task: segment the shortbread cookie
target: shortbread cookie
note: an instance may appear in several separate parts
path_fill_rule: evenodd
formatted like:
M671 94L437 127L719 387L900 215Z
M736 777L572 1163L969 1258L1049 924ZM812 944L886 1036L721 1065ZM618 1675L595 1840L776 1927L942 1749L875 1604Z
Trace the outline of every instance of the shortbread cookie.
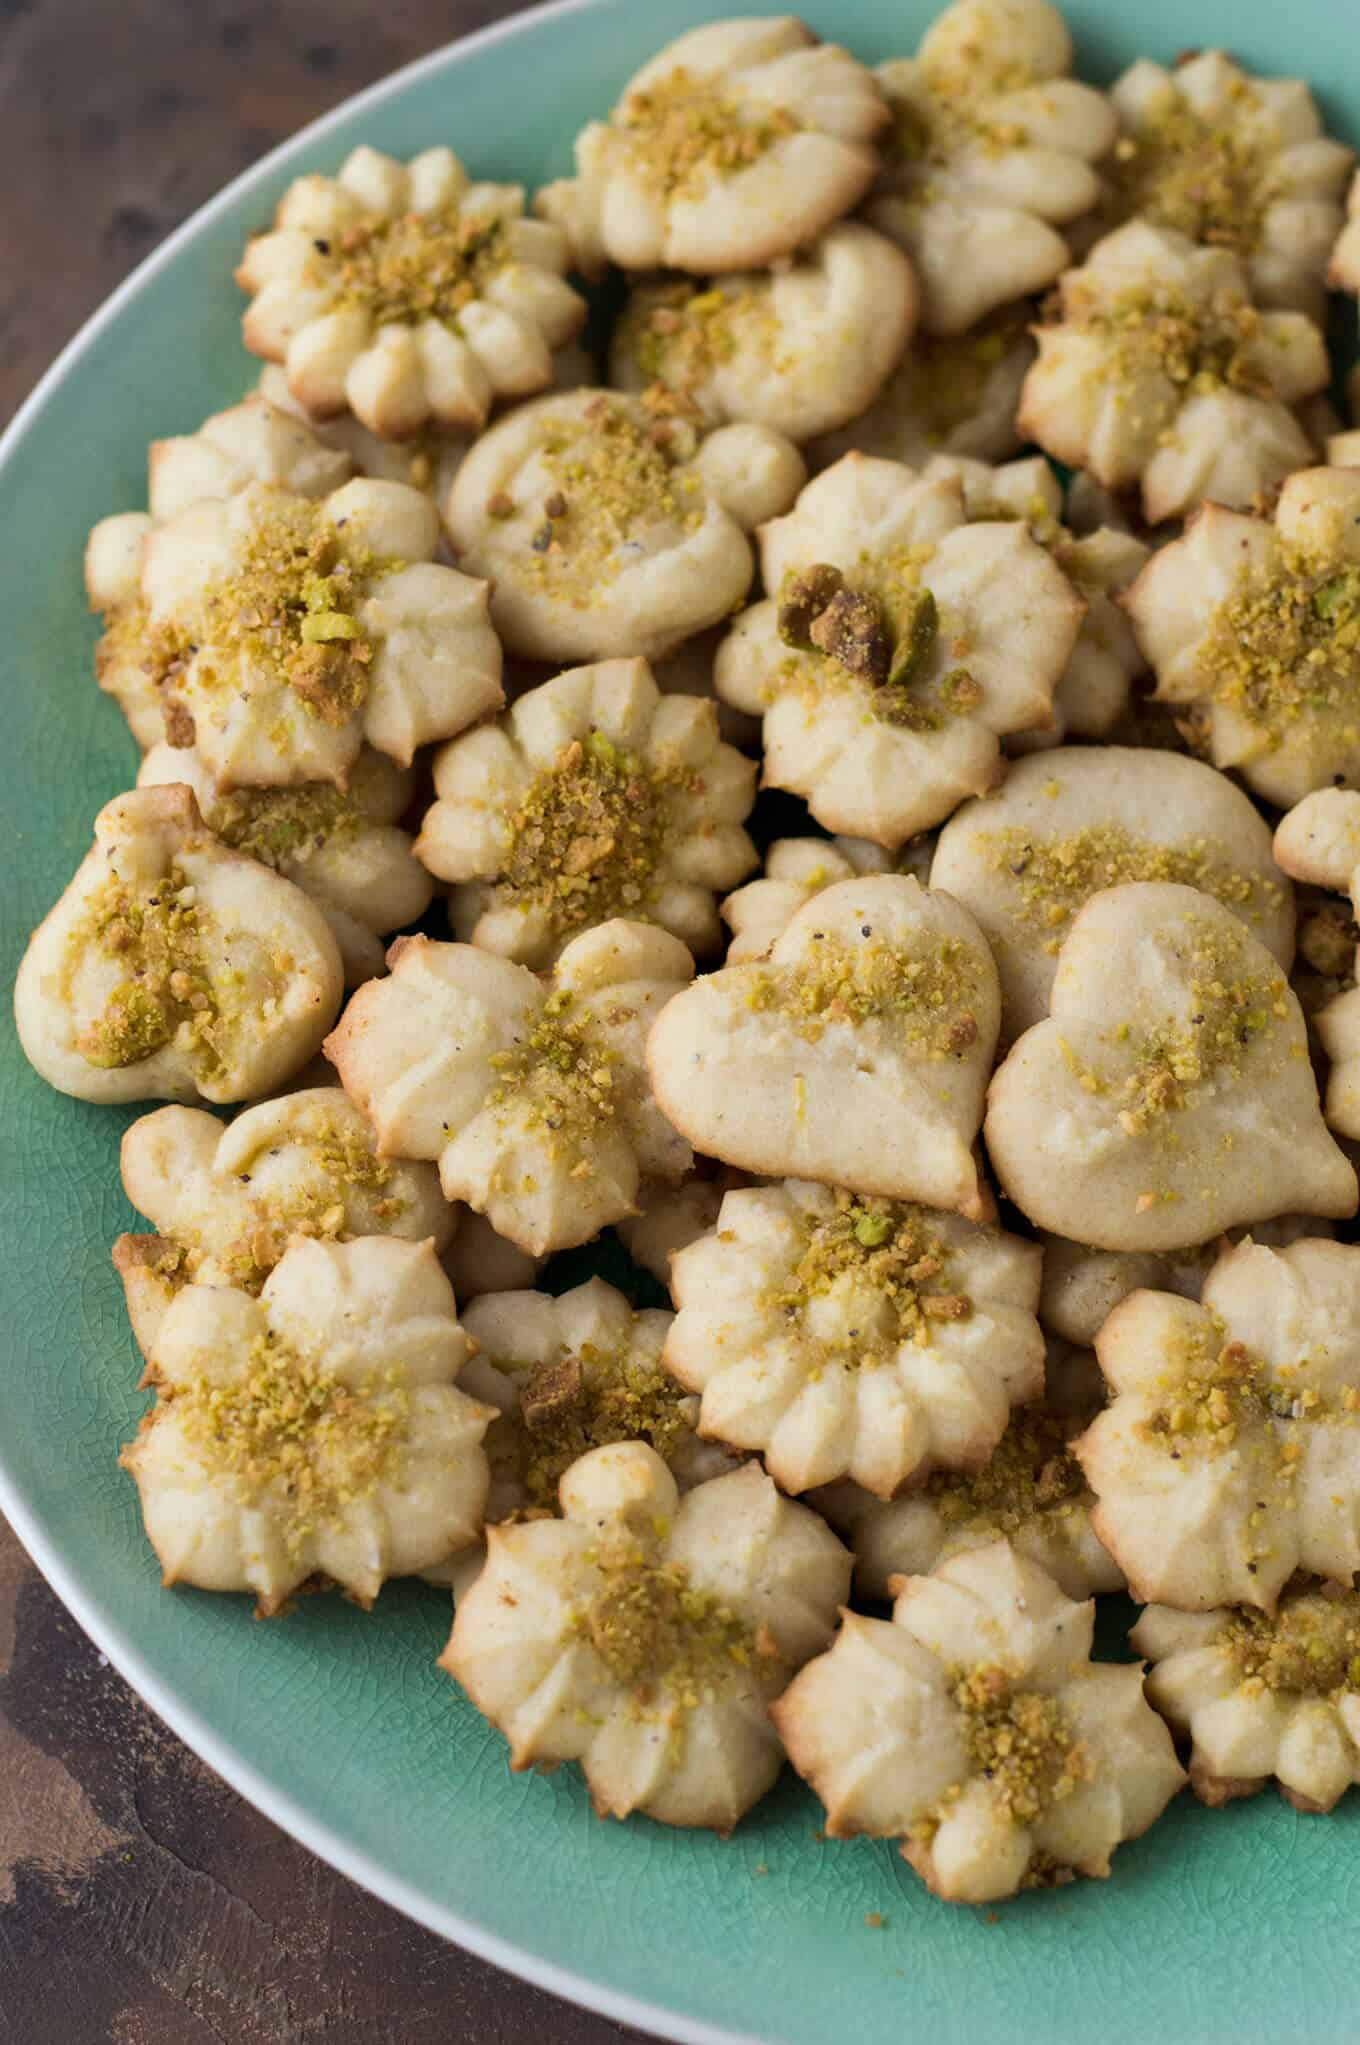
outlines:
M1348 191L1345 223L1331 254L1327 280L1332 289L1360 293L1360 173L1356 174ZM1357 410L1354 401L1355 381L1352 369L1352 415Z
M647 1041L647 1064L662 1112L703 1153L760 1175L813 1178L861 1193L921 1202L983 1219L989 1202L973 1151L998 1027L999 1000L992 956L970 915L946 896L928 894L913 877L882 875L830 887L797 912L764 961L733 966L701 978L668 1006Z
M430 425L399 440L382 439L348 411L324 420L313 420L289 389L286 369L279 363L265 363L258 380L258 392L272 404L305 420L318 440L348 456L356 473L376 480L402 483L426 491L438 505L442 503L473 437L466 431ZM594 381L593 376L583 376L580 381ZM575 354L574 346L562 354Z
M909 342L916 323L918 293L911 264L891 240L859 222L841 222L795 261L772 270L734 273L713 280L665 279L636 286L613 333L609 380L621 389L643 395L657 416L675 414L708 426L737 421L757 422L799 443L843 427L872 404Z
M619 918L575 937L546 979L478 947L402 937L389 952L390 977L368 983L354 995L325 1047L347 1091L375 1124L381 1154L437 1160L446 1197L463 1199L519 1248L534 1256L584 1242L631 1211L642 1177L680 1180L693 1163L689 1144L665 1121L645 1078L643 1049L652 1018L693 975L693 961L682 943L657 928Z
M923 324L934 335L963 334L994 309L1050 284L1069 263L1068 247L1057 228L1089 210L1101 190L1093 166L1114 144L1118 120L1105 94L1070 77L1074 51L1062 16L1045 0L956 0L930 26L915 57L883 64L875 74L892 107L893 125L885 149L885 167L867 217L905 247L921 277Z
M728 965L763 958L794 916L810 899L832 886L862 875L895 871L894 856L865 840L842 837L781 839L769 845L762 875L734 892L721 905L721 914L733 932L727 953Z
M713 669L717 648L724 636L726 621L687 640L668 655L652 661L653 676L663 695L684 695L716 702L720 733L725 742L749 754L758 755L760 748L760 721L719 700L713 688Z
M1198 247L1183 235L1136 220L1099 241L1081 266L1061 278L1057 319L1038 329L1039 358L1026 377L1018 424L1046 453L1117 491L1140 486L1144 513L1150 523L1185 514L1205 497L1227 506L1247 507L1312 458L1311 444L1289 407L1325 387L1330 374L1323 334L1301 313L1255 309L1244 270L1227 250Z
M1019 453L1022 442L1014 423L1024 379L1037 351L1028 329L1034 310L1026 301L982 320L966 334L939 337L918 333L873 404L847 426L809 442L803 451L815 473L853 450L919 467L938 451L993 461L1003 461Z
M455 1234L441 1255L441 1262L459 1301L465 1304L487 1293L520 1290L534 1286L543 1260L533 1257L496 1232L484 1215L458 1208Z
M1270 829L1236 786L1201 762L1115 746L1067 747L1016 763L999 793L958 810L939 835L929 880L968 907L991 943L1002 987L1003 1029L1013 1039L1047 1016L1059 955L1078 912L1095 893L1131 882L1174 882L1211 894L1242 921L1287 972L1293 958L1294 891L1274 866Z
M438 539L438 518L426 495L407 486L360 478L317 503L278 488L254 483L227 500L206 500L153 531L146 544L142 583L150 630L165 658L159 672L167 740L182 747L193 743L220 787L327 781L343 786L364 741L407 766L419 745L450 736L502 702L500 647L487 617L487 584L431 561Z
M797 1493L847 1477L884 1499L938 1467L977 1470L996 1449L1013 1406L1040 1395L1045 1344L1036 1318L1041 1254L1037 1245L917 1204L870 1199L803 1180L729 1192L714 1229L674 1257L670 1279L678 1313L666 1339L665 1362L686 1389L703 1394L698 1423L704 1436L760 1455L782 1489Z
M715 1228L726 1192L749 1183L747 1176L730 1167L713 1165L710 1161L696 1159L696 1170L677 1186L661 1182L639 1188L637 1213L615 1224L615 1232L632 1261L669 1291L673 1256Z
M1299 937L1307 965L1330 982L1354 982L1356 957L1354 913L1360 909L1360 792L1330 787L1305 796L1283 819L1275 834L1274 853L1279 866L1298 881L1349 896L1353 915L1330 915L1325 907L1313 913ZM1346 1137L1360 1138L1360 1003L1353 984L1340 991L1311 1017L1330 1064L1323 1110L1331 1127Z
M1109 1250L1170 1250L1202 1243L1228 1227L1288 1212L1346 1217L1357 1210L1356 1175L1322 1122L1301 1009L1277 961L1231 910L1206 893L1175 883L1146 882L1114 887L1092 897L1076 916L1058 959L1050 1017L1022 1035L991 1082L985 1132L990 1159L1006 1192L1038 1227Z
M112 1256L124 1284L132 1326L145 1356L152 1353L160 1320L176 1293L187 1283L235 1286L256 1294L293 1241L304 1236L330 1241L388 1234L443 1247L454 1231L455 1211L444 1199L432 1166L377 1156L372 1129L339 1087L316 1087L280 1096L242 1112L228 1126L206 1111L171 1105L139 1118L122 1136L122 1181L129 1200L152 1222L156 1234L119 1237Z
M1094 1602L1071 1603L1041 1569L1000 1542L952 1556L933 1575L898 1578L892 1623L846 1613L833 1649L810 1664L771 1711L793 1762L827 1807L827 1835L899 1838L904 1856L933 1892L947 1901L978 1904L1000 1900L1024 1888L1055 1887L1080 1874L1105 1877L1114 1848L1151 1825L1185 1781L1165 1725L1145 1701L1140 1667L1091 1663Z
M205 1099L220 1103L251 1099L279 1087L315 1054L340 1002L344 978L336 942L321 909L289 881L224 846L204 825L190 790L177 787L139 790L108 803L95 820L95 845L28 945L15 987L15 1014L22 1046L37 1071L60 1091L97 1102Z
M1208 1274L1199 1305L1160 1292L1135 1292L1107 1320L1095 1344L1113 1399L1076 1447L1097 1500L1095 1529L1124 1569L1136 1598L1197 1612L1232 1603L1272 1610L1289 1577L1298 1569L1349 1585L1360 1563L1360 1248L1305 1238L1279 1251L1246 1240L1226 1253Z
M1232 251L1243 267L1256 305L1296 309L1323 323L1327 263L1343 220L1343 196L1355 152L1326 136L1310 89L1300 80L1256 77L1216 49L1192 55L1172 69L1142 58L1121 75L1109 92L1122 128L1106 171L1110 223L1136 217L1200 243Z
M617 915L659 923L698 953L717 951L722 937L714 898L759 863L755 848L742 825L755 800L755 765L719 739L716 704L685 695L661 696L646 661L621 659L572 670L519 697L505 717L450 742L435 758L436 801L424 818L416 850L429 871L454 884L452 914L456 935L535 968L548 966L574 934Z
M1285 482L1273 519L1245 516L1210 502L1190 521L1184 536L1154 555L1126 601L1164 702L1192 706L1203 719L1207 748L1215 766L1237 768L1254 791L1283 807L1316 790L1360 775L1360 469L1306 467Z
M765 267L805 246L858 204L876 175L879 159L872 143L890 116L871 74L840 46L822 43L795 17L729 19L695 29L672 42L634 75L607 121L591 121L575 141L576 176L549 184L536 195L535 210L566 230L575 267L594 277L611 261L628 270L680 269L702 274Z
M363 747L342 790L325 781L290 787L219 789L196 749L158 743L146 754L138 773L138 787L183 784L192 790L208 827L228 846L267 865L300 887L322 908L339 947L347 985L355 986L383 970L383 938L420 918L434 894L430 876L414 855L412 837L397 825L411 804L415 775L370 748Z
M480 1442L493 1415L454 1384L469 1351L451 1290L430 1244L368 1236L349 1243L298 1242L278 1263L259 1296L228 1286L190 1285L177 1295L160 1324L151 1367L158 1400L120 1460L137 1482L147 1532L166 1582L219 1591L254 1591L261 1615L278 1613L291 1593L310 1580L333 1582L366 1608L388 1577L416 1572L476 1538L487 1492L489 1467Z
M507 1738L514 1770L579 1760L600 1817L642 1811L659 1822L728 1831L776 1779L783 1755L766 1708L800 1666L826 1646L849 1586L851 1557L814 1512L785 1499L755 1464L678 1495L676 1481L655 1451L638 1441L596 1448L566 1471L560 1493L563 1518L488 1528L488 1562L459 1605L442 1664Z
M570 257L566 236L548 223L525 219L523 187L474 182L448 147L429 148L404 165L365 145L353 151L335 178L313 174L294 180L278 206L274 230L251 240L235 278L252 299L243 322L244 340L254 354L285 365L290 391L309 413L322 419L349 410L377 435L400 439L430 422L475 431L484 425L494 399L537 393L552 381L552 350L573 338L585 319L586 305L564 280Z
M1093 1352L1050 1344L1043 1400L1016 1409L986 1464L979 1470L939 1470L898 1497L886 1501L848 1480L819 1489L809 1498L855 1551L855 1584L862 1598L889 1602L894 1578L928 1574L950 1556L1006 1539L1015 1552L1042 1567L1068 1598L1079 1599L1124 1588L1123 1575L1090 1526L1094 1497L1070 1446L1103 1401L1104 1385Z
M969 525L958 480L925 481L898 464L851 454L806 486L792 512L761 529L760 550L767 597L740 614L718 654L714 683L721 697L764 718L764 783L803 795L819 823L894 847L940 821L967 795L981 793L1000 777L1000 735L1052 722L1053 694L1076 642L1084 606L1065 576L1018 520Z
M1250 1610L1190 1614L1155 1605L1145 1610L1130 1635L1131 1645L1153 1663L1146 1682L1150 1701L1191 1744L1189 1783L1202 1802L1214 1807L1257 1792L1274 1776L1284 1797L1297 1811L1328 1812L1350 1786L1360 1781L1360 1592L1332 1587L1287 1591L1273 1616Z
M806 475L793 443L759 425L731 425L703 435L687 420L654 416L640 400L620 393L584 390L522 406L488 430L461 466L444 511L460 564L493 583L492 616L509 652L554 663L630 655L656 658L725 616L746 594L754 569L747 531L791 505Z

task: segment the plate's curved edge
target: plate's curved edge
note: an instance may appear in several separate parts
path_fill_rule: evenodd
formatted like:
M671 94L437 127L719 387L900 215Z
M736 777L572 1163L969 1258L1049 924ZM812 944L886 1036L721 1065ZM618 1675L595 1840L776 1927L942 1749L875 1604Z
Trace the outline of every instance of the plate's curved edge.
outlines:
M349 1879L426 1928L528 1982L605 2016L681 2045L767 2045L752 2034L720 2029L617 1992L533 1954L432 1901L349 1846L276 1787L164 1685L65 1564L21 1492L0 1442L0 1506L36 1566L82 1629L150 1708L229 1785L285 1832ZM146 280L171 263L202 228L334 127L402 92L416 79L460 59L467 51L526 34L545 18L594 11L599 0L541 0L521 13L443 45L344 100L267 153L183 221L85 320L26 397L0 438L1 467L66 379Z

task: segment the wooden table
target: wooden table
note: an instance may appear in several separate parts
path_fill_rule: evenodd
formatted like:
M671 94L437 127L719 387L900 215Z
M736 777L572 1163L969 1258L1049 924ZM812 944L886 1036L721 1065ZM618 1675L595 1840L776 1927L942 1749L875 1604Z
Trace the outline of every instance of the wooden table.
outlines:
M0 2045L430 2045L614 2045L639 2035L562 2004L447 1945L349 1884L248 1808L142 1706L78 1629L0 1522ZM4 193L6 261L0 274L0 416L7 416L80 322L171 227L271 145L364 84L451 37L515 9L491 0L75 0L0 0L0 188Z

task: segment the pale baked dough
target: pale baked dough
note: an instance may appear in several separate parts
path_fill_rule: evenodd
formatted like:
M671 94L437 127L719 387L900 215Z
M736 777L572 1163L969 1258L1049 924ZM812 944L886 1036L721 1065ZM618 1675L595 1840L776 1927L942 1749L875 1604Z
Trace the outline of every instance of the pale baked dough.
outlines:
M543 1259L530 1255L496 1232L485 1216L468 1209L457 1209L457 1225L452 1239L441 1254L441 1262L460 1302L465 1304L487 1293L524 1289L534 1286Z
M489 1527L487 1565L462 1597L441 1663L506 1737L514 1770L579 1760L599 1816L622 1818L636 1809L663 1823L728 1831L776 1779L783 1753L766 1708L794 1671L826 1646L849 1586L851 1557L815 1513L782 1497L755 1464L696 1487L681 1498L666 1464L644 1443L626 1442L595 1449L568 1469L560 1486L561 1518Z
M714 1228L726 1192L749 1183L747 1176L730 1167L713 1165L711 1161L696 1160L696 1171L678 1184L645 1184L638 1190L638 1212L615 1224L615 1232L630 1258L668 1291L671 1287L671 1266L674 1255Z
M314 1055L337 1012L344 976L336 943L322 911L293 883L225 847L204 825L190 789L177 786L137 790L108 803L95 820L95 844L28 945L15 985L15 1017L24 1051L40 1075L61 1091L98 1103L164 1099L225 1103L258 1097L282 1085Z
M919 467L937 452L954 453L990 461L1003 461L1019 453L1022 443L1014 423L1023 383L1036 351L1028 328L1034 309L1025 301L992 315L962 335L934 336L918 332L872 405L846 426L808 442L803 452L815 473L853 450Z
M1329 787L1305 796L1282 820L1275 834L1274 853L1279 866L1297 881L1349 896L1353 914L1360 909L1360 792ZM1329 1063L1323 1110L1330 1126L1345 1138L1360 1139L1360 1000L1352 983L1310 1016ZM1349 930L1324 915L1322 925L1324 948L1317 960L1330 980L1341 966L1341 978L1354 982L1355 960Z
M769 845L762 874L727 897L720 909L733 934L726 955L728 965L763 958L799 909L827 888L859 876L898 870L894 856L869 841L843 837L780 839ZM924 881L929 857L914 871Z
M947 1901L978 1904L1000 1900L1026 1887L1052 1887L1080 1875L1107 1877L1114 1848L1151 1825L1185 1781L1166 1727L1144 1699L1141 1668L1091 1662L1094 1604L1067 1600L1041 1568L1000 1542L954 1555L930 1575L895 1579L896 1601L891 1623L846 1613L833 1649L808 1665L772 1710L792 1761L827 1807L826 1833L833 1838L863 1835L900 1839L903 1855L933 1892Z

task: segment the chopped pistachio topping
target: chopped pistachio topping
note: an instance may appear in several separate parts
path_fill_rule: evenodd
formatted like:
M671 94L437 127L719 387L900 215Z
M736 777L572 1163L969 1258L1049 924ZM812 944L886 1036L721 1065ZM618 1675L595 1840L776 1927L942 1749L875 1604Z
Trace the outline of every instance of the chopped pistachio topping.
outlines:
M554 597L583 608L649 545L666 545L702 524L707 502L698 472L681 466L693 450L694 434L685 422L661 418L643 425L623 406L599 396L580 419L554 419L539 450L542 466L556 487L551 496L555 508L535 531L527 554L515 557L515 571L522 579L542 584Z
M966 335L955 337L917 336L888 388L893 397L900 395L903 410L917 415L928 438L941 447L959 427L973 420L981 410L999 364L1024 335L1024 316L1011 311L995 314Z
M68 943L69 970L73 971L81 955L91 950L117 962L123 975L79 1035L76 1048L88 1063L102 1069L127 1066L148 1057L179 1037L201 1076L220 1070L225 1020L220 989L204 961L202 943L212 920L184 873L175 865L159 880L136 889L112 874L90 897Z
M998 1665L981 1665L954 1673L952 1697L962 1716L965 1744L975 1774L982 1777L1013 1824L1033 1825L1093 1775L1092 1760L1077 1741L1071 1716L1057 1697L1040 1691L1015 1689L1011 1675Z
M1275 395L1260 350L1261 314L1244 299L1221 294L1210 304L1197 303L1175 288L1153 283L1134 285L1107 296L1100 290L1073 289L1066 315L1077 328L1101 338L1107 349L1100 373L1132 386L1151 376L1162 376L1186 396L1206 395L1225 388L1261 397Z
M1246 1689L1325 1697L1339 1691L1360 1691L1360 1595L1353 1591L1330 1590L1287 1595L1274 1615L1248 1608L1237 1611L1215 1636L1215 1644L1225 1650L1235 1665Z
M1142 838L1118 824L1084 826L1060 838L1047 838L1019 826L980 835L996 870L1015 880L1013 911L1021 922L1042 935L1044 951L1057 954L1073 918L1090 896L1104 889L1135 882L1167 882L1192 886L1257 919L1265 907L1276 908L1284 897L1281 884L1260 874L1239 872L1226 863L1216 842L1199 836L1171 845Z
M1245 78L1232 86L1233 110L1207 121L1179 94L1116 145L1111 163L1114 209L1119 219L1140 217L1202 243L1225 247L1244 257L1259 248L1267 211L1277 192L1266 135L1248 129L1241 117L1259 110L1257 95Z
M748 1674L765 1683L778 1668L778 1656L760 1643L748 1622L712 1592L691 1586L684 1565L658 1563L643 1548L629 1544L593 1554L600 1582L591 1599L574 1614L574 1631L596 1651L612 1678L632 1692L637 1704L663 1703L673 1709L692 1709L715 1691Z
M754 969L747 983L747 1002L752 1009L781 1013L807 1041L816 1041L829 1024L883 1022L919 1051L938 1057L962 1055L977 1039L977 1025L973 1007L980 993L979 957L959 939L930 937L920 952L906 951L878 938L852 945L837 938L823 937L813 955L796 966L764 966Z
M352 838L365 826L365 818L352 796L326 783L309 783L289 788L243 788L215 798L205 819L214 833L234 849L276 869L289 861L304 861L325 847Z
M1067 1518L1077 1506L1094 1502L1070 1445L1086 1424L1083 1420L1038 1406L1016 1409L1004 1435L986 1465L978 1472L936 1471L926 1482L925 1493L947 1529L982 1528L1010 1536L1045 1519Z
M1336 553L1279 546L1264 566L1244 568L1231 595L1216 607L1198 654L1198 668L1211 698L1241 715L1275 745L1308 719L1343 720L1348 728L1360 724L1360 566Z
M428 212L408 212L388 218L374 215L347 228L332 252L336 262L324 272L324 284L334 290L330 309L359 308L369 315L375 326L415 325L432 320L457 329L459 314L482 295L487 282L512 260L509 241L501 218L464 217L456 204Z
M118 689L120 672L134 666L157 688L185 665L185 646L177 634L165 627L152 628L147 603L139 597L111 608L104 614L103 629L95 651L95 672L102 685Z
M167 1394L186 1436L209 1465L234 1477L242 1503L265 1505L281 1517L284 1541L294 1555L318 1528L340 1524L349 1508L369 1497L378 1486L398 1476L406 1440L409 1402L404 1373L392 1368L352 1386L271 1333L256 1336L241 1374L227 1380L203 1373Z
M230 1282L256 1293L295 1237L334 1241L351 1234L350 1202L361 1200L369 1205L360 1227L393 1222L406 1210L407 1201L390 1189L395 1167L375 1153L372 1135L317 1111L297 1138L305 1148L306 1176L285 1192L251 1197L251 1223L215 1257ZM190 1246L191 1259L201 1261L203 1248ZM252 1175L248 1169L237 1174L247 1184Z
M693 1436L693 1401L658 1361L651 1361L624 1350L604 1350L586 1343L572 1355L556 1363L539 1366L527 1376L521 1398L517 1464L531 1511L556 1513L560 1478L573 1462L592 1449L621 1441L644 1440L666 1461Z
M626 340L641 373L654 385L646 400L655 410L667 409L661 393L692 416L700 416L695 396L719 364L730 359L739 341L772 359L779 333L767 293L753 289L731 290L680 279L653 289L625 317Z
M667 198L698 199L718 180L749 168L786 137L799 131L802 124L787 108L763 101L745 107L722 92L713 82L678 67L654 84L630 94L614 116L614 128L628 138L630 165Z
M619 1112L619 1078L613 1052L585 1025L570 1018L572 995L562 990L551 996L526 1036L510 1050L495 1055L491 1061L498 1078L487 1104L504 1118L510 1112L533 1130L550 1132L552 1152L578 1151L587 1156L593 1133L601 1122Z
M814 694L828 682L865 688L868 706L875 719L919 731L938 729L947 715L971 712L981 700L982 690L965 668L953 668L930 681L941 630L936 598L919 578L934 549L926 545L862 561L862 580L851 584L837 567L823 562L786 575L779 594L776 620L783 643L815 658L811 674L789 676Z
M812 1342L822 1361L853 1368L878 1366L906 1343L928 1346L936 1323L967 1318L973 1309L970 1297L951 1282L950 1256L926 1209L913 1203L861 1199L844 1190L835 1191L835 1212L811 1222L802 1254L785 1281L770 1290L764 1303L800 1329L803 1340ZM830 1330L813 1305L839 1294L859 1324ZM815 1318L816 1336L809 1326L810 1314Z
M1230 1339L1222 1322L1212 1315L1207 1324L1179 1332L1167 1350L1167 1370L1159 1385L1160 1400L1142 1426L1146 1433L1173 1441L1173 1453L1194 1445L1213 1453L1232 1447L1243 1425L1331 1418L1321 1394L1303 1382L1304 1361L1272 1368L1239 1341ZM1278 1446L1285 1461L1294 1461L1298 1449L1282 1434ZM1351 1412L1343 1400L1342 1413Z
M1021 122L998 115L994 103L1000 96L1024 89L1034 78L1027 65L986 66L952 63L931 65L927 75L928 95L910 99L886 91L894 120L884 147L889 161L903 167L927 169L946 165L961 152L983 150L993 158L1028 145L1030 133Z

